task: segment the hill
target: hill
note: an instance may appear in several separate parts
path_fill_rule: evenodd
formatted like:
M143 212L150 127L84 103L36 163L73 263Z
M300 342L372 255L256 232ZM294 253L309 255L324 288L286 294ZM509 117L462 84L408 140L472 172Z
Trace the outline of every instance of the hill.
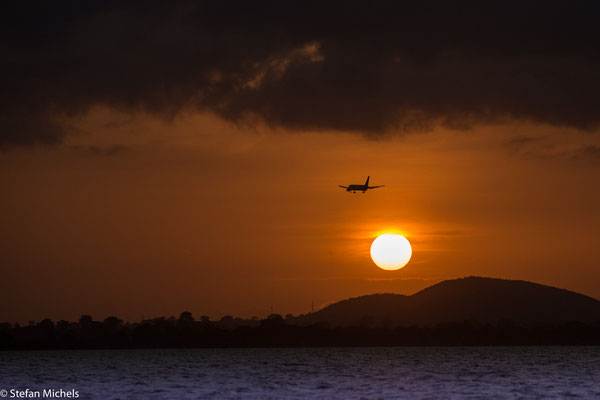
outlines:
M274 314L262 320L225 317L218 321L212 321L204 316L197 322L187 310L178 317L161 317L128 324L114 316L95 322L90 315L82 315L78 322L44 320L24 326L10 323L0 323L0 350L39 349L229 347L332 346L515 345L600 345L600 301L574 292L528 282L475 277L469 277L441 282L412 295L380 294L357 297L335 303L315 313L297 317Z
M295 319L294 324L307 325L325 321L332 326L360 326L383 327L421 325L474 320L484 323L495 323L508 320L520 324L549 323L561 324L572 321L588 323L600 321L600 301L578 293L531 282L478 277L469 277L444 281L409 296L394 294L374 294L344 300L330 305L317 312Z

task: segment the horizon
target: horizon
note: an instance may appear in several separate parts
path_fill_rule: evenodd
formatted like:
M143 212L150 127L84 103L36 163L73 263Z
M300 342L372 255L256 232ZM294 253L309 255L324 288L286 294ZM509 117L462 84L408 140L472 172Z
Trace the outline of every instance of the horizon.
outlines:
M153 321L159 319L178 319L185 313L189 313L194 320L199 321L209 317L210 322L218 322L227 317L248 321L253 320L258 321L268 319L274 316L280 316L287 320L288 317L295 318L310 316L332 305L343 302L347 300L353 300L366 297L382 295L397 295L410 297L435 286L441 283L477 279L523 283L546 287L552 289L569 292L569 293L583 296L599 302L600 300L596 298L564 288L545 285L536 282L471 275L462 277L448 279L437 282L411 293L406 294L387 292L369 293L329 302L318 307L311 307L311 311L295 314L284 312L275 312L274 309L263 315L241 316L226 314L214 318L203 313L199 314L194 314L186 309L171 315L150 316L146 316L142 314L140 320L129 320L121 319L118 315L112 314L94 321L104 321L108 318L117 318L126 324L139 324L148 321ZM93 321L94 315L84 314L71 321L62 319L56 320L47 317L43 318L38 321L33 320L29 320L25 322L17 321L0 321L0 323L18 324L22 326L30 326L45 320L50 320L55 324L58 322L65 321L71 323L77 323L83 317L90 317ZM196 320L194 315L199 316L200 319Z

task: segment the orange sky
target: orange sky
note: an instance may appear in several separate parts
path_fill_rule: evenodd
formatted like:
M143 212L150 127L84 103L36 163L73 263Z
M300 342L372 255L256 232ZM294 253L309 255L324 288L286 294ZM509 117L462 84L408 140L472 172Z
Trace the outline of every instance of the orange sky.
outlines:
M510 124L477 127L464 131L437 130L374 140L342 132L291 132L263 127L234 126L208 114L186 113L168 122L146 114L128 115L98 107L83 118L70 120L79 133L68 136L64 144L53 147L15 148L0 153L1 261L4 271L1 287L0 321L23 321L45 318L72 320L85 313L100 319L112 314L128 320L178 314L184 310L217 318L225 315L265 317L271 309L280 314L309 312L313 301L316 307L349 297L378 292L412 293L443 279L474 275L528 280L578 291L600 299L597 232L600 221L600 158L590 150L600 140L588 133L542 125ZM369 247L376 234L390 230L400 231L412 242L413 258L405 268L392 272L379 270L370 260ZM362 183L368 174L373 184L387 187L355 196L338 188L337 184Z

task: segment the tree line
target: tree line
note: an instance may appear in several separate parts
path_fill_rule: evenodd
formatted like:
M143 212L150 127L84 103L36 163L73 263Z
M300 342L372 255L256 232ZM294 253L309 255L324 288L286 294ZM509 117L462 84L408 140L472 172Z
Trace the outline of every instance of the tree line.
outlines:
M101 321L95 321L90 315L84 315L76 322L60 321L56 323L48 319L22 326L18 324L0 323L0 350L40 349L92 349L115 348L184 348L207 347L291 347L314 346L368 346L491 345L600 345L600 322L589 324L574 321L562 324L516 324L509 320L499 320L496 324L482 323L474 320L428 325L400 326L393 327L385 325L377 326L365 323L347 327L334 327L325 321L308 325L299 325L295 317L273 314L262 320L256 318L244 319L227 316L215 322L204 316L196 321L190 312L184 312L178 317L163 317L145 320L135 323L127 323L116 317L109 317Z

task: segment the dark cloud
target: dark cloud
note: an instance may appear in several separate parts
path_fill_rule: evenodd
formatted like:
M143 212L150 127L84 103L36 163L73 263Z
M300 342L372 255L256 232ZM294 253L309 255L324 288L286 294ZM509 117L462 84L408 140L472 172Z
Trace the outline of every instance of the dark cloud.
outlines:
M517 136L510 139L505 142L505 143L508 147L515 148L521 148L521 147L540 142L543 139L540 137L527 136L521 135L522 136Z
M122 153L130 149L128 146L120 145L114 145L106 147L94 146L85 146L73 145L75 146L70 146L73 150L84 151L88 152L93 155L104 156L114 156Z
M600 24L596 23L600 6L595 2L506 1L488 2L449 2L440 0L419 2L343 2L301 1L239 2L222 1L128 2L93 1L3 2L0 20L2 55L2 88L0 96L0 146L59 143L68 129L62 122L68 117L82 115L94 105L107 105L126 112L144 111L171 117L187 106L212 111L232 122L264 121L270 125L296 129L334 129L381 135L391 128L404 131L429 129L435 122L460 129L479 123L509 118L586 129L597 127L600 85Z
M588 160L600 160L600 146L592 145L584 146L579 148L571 153L571 158L575 160L587 159Z

